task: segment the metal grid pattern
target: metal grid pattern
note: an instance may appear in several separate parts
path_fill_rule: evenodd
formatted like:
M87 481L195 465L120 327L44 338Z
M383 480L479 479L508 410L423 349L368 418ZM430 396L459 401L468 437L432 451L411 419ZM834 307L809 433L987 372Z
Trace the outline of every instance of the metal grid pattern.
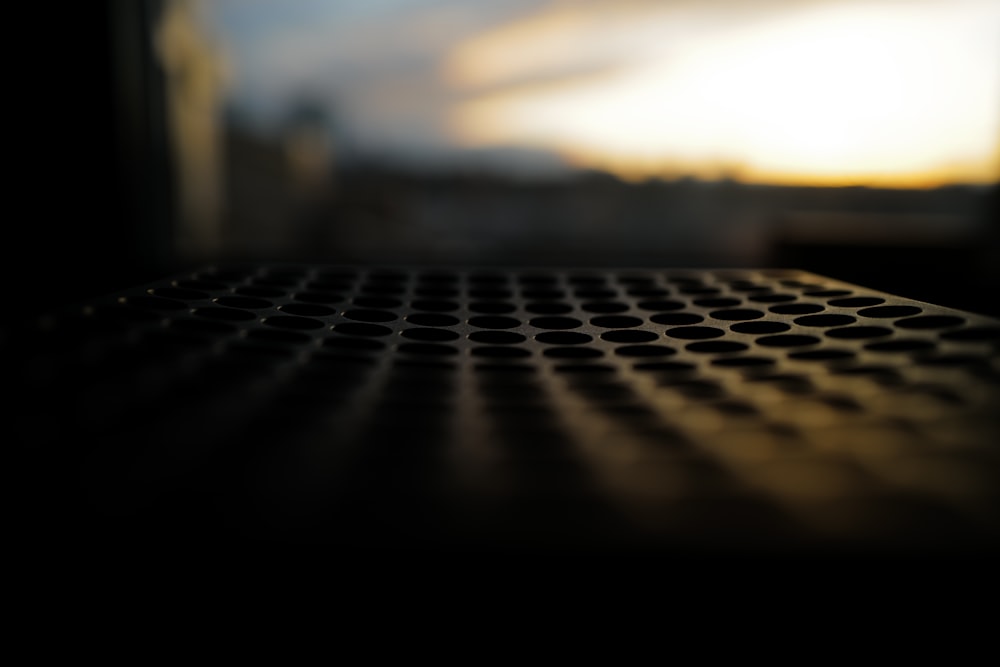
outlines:
M1000 467L1000 323L985 317L913 301L794 270L510 270L257 265L211 268L140 286L45 320L23 353L23 439L70 462L69 522L90 531L153 536L232 536L386 546L591 547L685 550L942 550L992 548L997 544Z

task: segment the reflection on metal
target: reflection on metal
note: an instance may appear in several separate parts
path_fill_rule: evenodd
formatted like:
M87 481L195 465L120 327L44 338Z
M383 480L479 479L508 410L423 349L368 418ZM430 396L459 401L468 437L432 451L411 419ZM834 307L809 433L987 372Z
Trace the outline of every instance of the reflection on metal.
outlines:
M409 269L306 265L212 267L124 291L77 312L57 314L43 330L29 332L19 381L27 399L15 425L40 451L65 457L79 475L61 512L93 535L178 539L222 536L339 543L348 546L605 547L687 553L979 553L1000 546L1000 420L1000 320L902 298L796 270Z

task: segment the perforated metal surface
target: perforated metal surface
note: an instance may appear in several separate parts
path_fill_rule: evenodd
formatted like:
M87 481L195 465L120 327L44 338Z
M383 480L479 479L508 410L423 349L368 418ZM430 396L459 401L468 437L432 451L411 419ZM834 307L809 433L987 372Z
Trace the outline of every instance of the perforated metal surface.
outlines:
M60 503L61 525L113 536L188 537L235 536L393 546L581 546L675 550L974 550L995 548L998 538L1000 323L988 318L912 301L799 271L374 269L318 266L254 266L210 269L131 289L46 320L23 348L20 385L27 388L18 426L25 442L70 464Z

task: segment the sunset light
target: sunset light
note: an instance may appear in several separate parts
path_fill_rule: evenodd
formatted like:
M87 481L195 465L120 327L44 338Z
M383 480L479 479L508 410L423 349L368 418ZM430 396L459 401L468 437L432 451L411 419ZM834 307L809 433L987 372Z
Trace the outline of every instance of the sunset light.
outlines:
M451 114L449 127L457 143L470 147L519 145L554 150L576 166L606 169L630 180L691 174L708 178L727 176L746 181L832 185L857 183L909 187L954 182L994 182L1000 171L1000 2L928 3L873 2L869 3L805 3L802 8L741 20L737 4L721 4L734 10L727 16L718 3L690 4L620 3L600 12L593 4L555 3L554 8L467 40L452 51L443 71L447 81L469 95Z

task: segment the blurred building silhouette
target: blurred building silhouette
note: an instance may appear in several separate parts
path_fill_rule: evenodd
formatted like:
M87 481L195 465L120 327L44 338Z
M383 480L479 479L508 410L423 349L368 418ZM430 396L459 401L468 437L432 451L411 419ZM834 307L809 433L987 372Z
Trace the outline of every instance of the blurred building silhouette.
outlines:
M177 253L185 259L206 261L217 255L225 243L222 226L224 211L224 160L222 107L226 77L226 64L221 50L206 34L196 0L164 0L153 36L155 51L165 77L167 135L171 146L177 210L175 241Z

